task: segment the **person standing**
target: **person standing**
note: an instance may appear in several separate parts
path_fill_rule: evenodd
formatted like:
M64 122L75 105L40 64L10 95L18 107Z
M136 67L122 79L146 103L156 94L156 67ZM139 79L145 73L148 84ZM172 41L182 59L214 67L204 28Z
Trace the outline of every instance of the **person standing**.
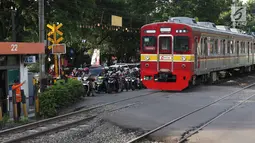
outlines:
M17 106L18 120L20 118L21 114L21 105L22 99L21 90L21 86L27 81L25 81L21 83L20 83L18 79L17 78L14 82L13 87L12 85L12 90L15 90L16 92L16 100Z

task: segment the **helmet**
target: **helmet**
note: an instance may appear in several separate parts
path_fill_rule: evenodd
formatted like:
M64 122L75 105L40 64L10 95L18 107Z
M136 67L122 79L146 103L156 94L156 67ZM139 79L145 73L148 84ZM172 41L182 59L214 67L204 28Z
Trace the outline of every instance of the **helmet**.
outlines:
M87 74L89 73L89 67L88 69L87 67L82 70Z

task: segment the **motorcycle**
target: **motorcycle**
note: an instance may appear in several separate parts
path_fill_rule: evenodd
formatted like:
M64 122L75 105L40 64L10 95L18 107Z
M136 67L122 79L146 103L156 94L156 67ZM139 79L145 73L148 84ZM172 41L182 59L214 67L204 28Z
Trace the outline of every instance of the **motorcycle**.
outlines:
M82 79L83 86L85 91L85 95L83 96L87 95L85 96L94 96L94 92L93 94L94 88L94 86L93 83L94 85L93 81L88 77L90 76L84 76Z
M124 85L127 92L130 88L131 84L131 79L128 75L127 77L126 75Z
M137 83L137 87L138 89L142 89L142 83L140 79L141 78L136 78Z
M131 80L131 89L134 91L136 89L137 85L137 81L136 77L132 77Z
M115 77L111 76L108 78L108 85L107 83L108 87L107 85L107 91L108 93L112 93L112 91L118 92L119 88L117 86L117 82Z
M107 92L107 86L106 77L102 76L99 76L96 81L95 84L95 90L97 93L104 92L102 91Z

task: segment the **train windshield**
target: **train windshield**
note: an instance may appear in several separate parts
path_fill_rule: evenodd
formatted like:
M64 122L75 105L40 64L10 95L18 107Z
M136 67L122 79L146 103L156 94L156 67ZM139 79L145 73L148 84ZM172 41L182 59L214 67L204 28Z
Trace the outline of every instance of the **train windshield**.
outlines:
M174 39L174 51L175 53L179 53L188 52L189 50L189 37L187 36L175 36Z
M144 37L143 38L142 43L143 41L142 45L143 43L143 51L151 51L149 52L157 50L156 49L156 37L154 36L146 36Z
M171 52L172 38L170 37L160 37L159 40L159 45L160 53L166 53L170 54Z

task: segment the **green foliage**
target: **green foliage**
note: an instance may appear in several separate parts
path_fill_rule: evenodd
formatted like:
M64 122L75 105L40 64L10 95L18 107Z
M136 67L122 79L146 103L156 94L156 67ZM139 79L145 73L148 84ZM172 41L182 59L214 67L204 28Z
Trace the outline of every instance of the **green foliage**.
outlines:
M38 73L39 71L39 63L35 63L33 64L29 64L28 66L28 70L29 72Z
M92 26L97 24L111 26L111 15L117 15L123 17L123 27L132 28L139 28L145 24L160 21L167 21L169 17L182 16L193 17L200 21L208 21L223 25L231 25L230 13L232 0L155 0L83 0L75 0L71 1L65 0L45 0L45 24L46 33L50 32L46 25L46 24L61 23L64 25L60 29L64 34L63 36L65 40L62 42L67 44L67 53L69 52L69 48L75 48L72 63L79 66L85 62L89 62L89 56L84 54L85 51L89 51L91 56L91 51L96 48L101 48L102 60L108 59L112 56L116 56L120 60L126 62L131 60L131 58L136 59L140 58L136 55L139 48L139 32L133 32L115 31L100 27L95 26L92 28L79 27L82 25ZM18 41L38 42L38 1L30 0L5 0L1 2L0 9L0 27L0 41L10 41L12 32L11 19L11 12L10 7L14 5L17 9L15 17L17 38ZM250 31L255 31L254 23L255 24L254 16L251 13L255 0L250 0L247 4L247 11L248 15L247 20L248 22L246 26L241 26L237 27ZM87 39L86 43L81 43L82 39ZM242 5L240 0L237 0L238 5Z
M40 108L40 112L43 117L52 117L56 115L57 115L57 110L70 105L76 102L84 95L84 91L82 83L79 81L71 79L70 78L66 84L64 81L65 80L60 80L55 84L44 92L39 95Z
M54 96L54 92L52 90L48 90L40 94L39 95L39 102L40 108L39 106L40 111L40 114L44 117L52 117L56 115L57 113L57 106L56 101Z

